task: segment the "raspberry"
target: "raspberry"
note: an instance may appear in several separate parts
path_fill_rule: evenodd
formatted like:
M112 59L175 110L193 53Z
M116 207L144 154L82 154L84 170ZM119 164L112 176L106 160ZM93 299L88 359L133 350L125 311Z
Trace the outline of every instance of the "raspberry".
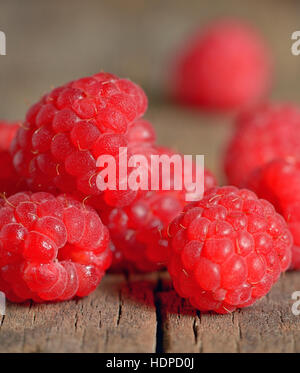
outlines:
M22 190L25 186L21 179L17 174L14 168L9 150L12 141L16 133L20 126L20 124L16 122L11 123L4 121L0 121L0 171L1 169L0 178L0 193L7 195L10 195Z
M255 171L250 176L247 185L252 190L261 198L267 199L273 204L276 209L286 220L294 239L294 245L292 249L292 258L291 269L300 269L300 162L293 158L288 158L286 159L279 159L271 161Z
M149 194L135 201L130 205L124 208L112 208L103 212L100 216L109 229L113 244L113 270L133 268L144 272L153 271L163 268L166 262L167 249L168 243L166 229L170 221L183 209L184 203L170 193L165 192L159 193L149 192Z
M16 302L21 302L31 299L38 302L70 299L76 296L82 297L87 295L95 289L100 282L105 270L109 267L111 260L111 252L108 245L109 241L108 231L94 210L65 195L56 196L46 193L21 192L1 201L0 206L0 290L4 292L9 300Z
M266 104L260 106L253 110L241 114L237 121L236 129L227 149L225 156L225 170L229 183L238 186L243 186L249 175L252 171L273 159L290 156L297 156L300 152L300 138L296 135L300 130L300 109L294 105L288 104Z
M100 212L100 216L109 229L112 241L113 259L112 270L117 271L125 269L131 271L137 270L144 272L154 271L164 268L166 264L168 252L168 225L182 210L185 205L185 191L161 191L149 192L130 205L124 208L115 208L105 209ZM205 190L216 184L214 176L207 170L205 170Z
M254 103L264 96L268 90L271 78L270 70L271 64L269 53L259 35L252 28L245 24L234 20L222 20L208 26L205 31L201 30L192 36L178 52L173 69L171 88L171 93L178 102L210 110L228 110L239 109Z
M9 122L1 120L0 121L0 135L1 133L0 140L0 151L5 151L9 150L9 147L16 133L20 126L20 122Z
M231 312L238 308L249 306L266 294L278 279L281 273L289 267L291 258L292 237L283 218L275 212L274 208L268 201L260 199L251 191L234 187L216 187L207 191L201 201L189 204L185 208L183 213L173 220L168 229L171 239L168 269L173 281L174 286L179 295L190 300L193 306L202 311L214 311L218 313L226 313Z
M27 179L29 189L35 191L45 191L54 193L56 189L66 193L77 191L85 196L97 196L101 195L108 204L118 203L120 205L130 203L135 196L131 191L121 194L117 192L108 190L101 193L96 186L96 177L100 169L95 165L99 155L106 154L114 155L120 146L127 146L128 141L126 137L128 129L134 121L143 115L147 107L147 99L141 88L128 80L119 78L111 74L105 73L101 73L71 82L55 89L46 95L37 103L31 107L27 113L24 127L18 131L16 140L12 147L13 163L18 173Z

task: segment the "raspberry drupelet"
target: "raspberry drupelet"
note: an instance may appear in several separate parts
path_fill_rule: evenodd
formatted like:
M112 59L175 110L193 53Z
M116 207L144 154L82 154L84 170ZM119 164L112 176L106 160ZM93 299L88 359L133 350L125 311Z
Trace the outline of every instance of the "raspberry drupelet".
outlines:
M227 148L225 156L225 171L229 184L231 184L242 187L252 171L266 163L274 159L291 156L297 157L300 153L300 137L296 135L300 130L300 109L295 105L284 103L267 103L242 113L237 119L236 128Z
M248 25L236 20L229 20L223 19L208 25L205 29L195 33L190 39L186 40L183 46L173 59L172 73L170 79L170 93L180 103L199 107L200 109L219 111L236 110L253 104L265 96L269 88L271 80L271 61L269 52L259 34Z
M99 169L96 165L99 156L105 154L115 156L119 148L128 146L126 134L132 123L143 115L147 107L147 97L141 88L132 82L107 73L100 73L92 76L73 81L55 89L46 95L37 103L31 107L27 113L23 127L19 130L11 148L14 165L18 173L27 179L29 190L53 192L57 189L66 193L72 193L76 190L86 196L103 197L107 204L113 204L127 205L135 198L135 193L130 190L121 192L107 190L102 192L97 188L96 181ZM138 135L138 130L131 135L134 140Z
M25 184L18 175L15 170L13 165L12 158L9 151L10 145L20 126L19 122L0 121L0 179L0 193L8 196L22 190Z
M291 158L273 160L251 173L247 185L248 188L252 190L261 198L269 200L280 214L284 217L293 236L294 242L292 250L292 258L291 269L300 269L300 162L294 158L290 157Z
M55 197L51 194L42 192L35 193L27 192L21 192L1 201L0 206L0 290L5 293L9 300L15 302L23 302L30 299L37 302L67 300L76 296L81 297L88 295L98 286L105 271L111 263L111 252L109 248L109 235L108 230L102 223L97 213L92 209L65 195Z
M173 220L169 227L168 232L170 236L170 256L168 267L175 289L180 296L188 299L194 307L202 311L214 311L218 313L228 313L240 308L248 306L269 292L272 286L278 279L281 273L289 267L291 260L292 237L282 216L276 213L274 208L268 201L260 199L251 191L234 187L216 187L207 191L201 201L187 205L183 213Z
M133 146L138 145L154 145L154 144L156 140L156 134L152 125L150 122L142 118L135 121L130 125L126 135L127 140L129 145Z

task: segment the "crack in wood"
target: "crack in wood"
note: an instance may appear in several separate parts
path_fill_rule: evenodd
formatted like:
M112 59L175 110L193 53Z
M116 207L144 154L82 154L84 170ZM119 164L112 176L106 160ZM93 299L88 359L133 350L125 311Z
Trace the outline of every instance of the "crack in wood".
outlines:
M3 315L1 316L0 325L0 329L1 329L4 323L5 317L5 315Z
M198 334L197 323L197 319L195 316L193 324L194 339L195 345L197 345L198 339Z
M119 303L118 316L116 325L118 326L120 322L122 315L122 304L123 304L121 291L119 291Z
M161 303L160 299L158 295L161 292L162 288L162 280L159 278L157 281L157 283L153 293L154 293L154 299L156 311L156 341L155 352L158 353L162 353L163 351L163 342L164 334L162 324Z
M241 326L239 320L239 318L240 310L236 310L238 311L232 313L231 315L232 319L231 320L234 328L237 328L237 333L234 335L236 335L235 340L236 345L235 348L235 352L240 352L240 341L242 338L242 333Z

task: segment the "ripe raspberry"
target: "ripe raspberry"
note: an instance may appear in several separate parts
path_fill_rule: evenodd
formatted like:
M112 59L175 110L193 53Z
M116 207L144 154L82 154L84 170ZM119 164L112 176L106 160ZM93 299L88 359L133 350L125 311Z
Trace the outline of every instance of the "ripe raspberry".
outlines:
M16 133L20 126L20 122L10 122L2 120L0 120L0 151L5 151L9 150L10 145Z
M144 113L147 107L147 99L141 88L128 80L119 78L111 74L105 73L100 73L92 76L77 80L55 89L30 108L26 116L25 126L18 131L16 139L12 145L12 152L14 165L19 174L27 179L30 190L53 192L57 189L63 192L72 193L76 190L86 196L101 196L109 204L117 203L121 205L130 202L136 195L130 191L118 194L117 192L108 190L102 193L96 186L96 178L100 168L95 166L98 156L104 154L115 155L121 146L127 146L126 133L131 124Z
M300 269L300 162L293 158L275 160L268 163L256 170L250 175L247 186L251 189L261 198L267 199L273 204L276 209L286 220L294 239L294 245L292 249L292 258L291 269Z
M109 267L111 260L111 252L108 247L109 237L108 231L94 210L65 195L55 197L51 194L40 192L41 193L22 192L14 195L0 202L0 290L4 292L9 300L16 302L22 302L29 299L39 302L53 300L66 300L77 296L82 297L87 295L95 289L100 282L105 270Z
M11 123L4 121L0 121L0 178L0 193L8 196L22 190L24 184L21 179L17 174L15 170L13 165L11 156L9 151L10 145L16 133L20 126L20 124L16 122Z
M258 199L254 193L245 189L238 189L234 187L216 187L207 191L201 201L187 205L183 213L173 220L168 229L171 238L168 268L176 290L180 296L189 299L193 306L203 311L208 311L212 310L218 313L226 313L231 312L238 308L249 306L267 293L279 277L281 272L286 270L290 266L291 256L292 237L283 218L277 213L272 205L265 200Z
M179 214L185 204L171 193L163 192L157 193L153 192L149 192L146 196L142 197L123 209L119 208L112 208L108 210L104 210L100 215L103 221L107 226L109 230L113 245L113 270L117 271L121 269L136 269L144 272L153 271L165 267L168 243L166 229L171 220Z
M296 135L300 130L300 109L294 105L288 104L266 104L258 107L254 110L243 113L238 119L236 129L227 149L225 157L225 170L229 183L239 186L243 186L249 175L253 170L274 159L289 156L297 156L300 152L300 137Z
M179 52L176 58L173 70L171 92L176 100L184 104L196 106L209 110L226 110L239 109L254 103L267 93L269 88L271 77L270 71L271 63L269 54L266 47L258 34L252 28L245 24L234 20L222 20L209 25L205 31L197 32L183 47Z
M118 208L103 209L100 213L101 218L108 227L112 241L113 249L113 260L112 269L115 271L126 269L130 271L138 270L144 272L154 271L165 267L168 254L168 238L167 229L169 224L182 210L185 205L185 191L161 191L149 192L130 205L122 209ZM207 170L205 170L204 188L208 189L216 185L216 181L213 175Z

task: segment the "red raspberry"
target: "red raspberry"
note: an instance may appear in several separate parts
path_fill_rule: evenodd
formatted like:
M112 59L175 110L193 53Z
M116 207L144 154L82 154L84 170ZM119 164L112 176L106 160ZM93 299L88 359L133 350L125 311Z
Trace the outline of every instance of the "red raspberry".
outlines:
M49 191L54 192L56 188L63 192L72 193L77 190L86 196L102 196L107 203L113 205L117 201L120 205L130 203L135 196L130 190L123 193L108 190L102 193L96 186L96 179L99 168L95 166L99 155L106 154L115 155L121 146L127 147L126 132L134 120L142 116L147 107L147 99L141 88L128 80L119 78L111 74L105 73L101 73L71 82L55 89L30 108L26 116L24 127L19 130L16 139L12 145L13 162L17 171L28 180L29 190L38 191Z
M20 126L20 123L14 122L0 121L0 178L0 193L4 194L8 196L22 190L24 186L24 182L22 182L20 178L17 174L15 170L13 165L11 156L9 151L10 145L16 133Z
M61 300L71 299L75 296L83 297L87 295L97 287L105 271L109 267L111 260L111 252L108 247L109 237L108 230L102 223L97 213L92 209L65 195L55 197L50 194L41 192L37 193L26 192L16 194L0 202L0 290L4 292L9 300L16 302L22 302L28 299L36 301Z
M104 211L100 215L103 221L107 226L109 230L113 245L113 270L117 271L123 269L132 269L146 272L153 271L165 267L168 243L166 228L170 222L178 215L184 206L183 202L170 193L164 192L157 193L153 192L149 192L145 197L142 197L123 209L119 208L113 208Z
M289 156L297 156L300 152L300 136L295 136L300 130L300 109L294 105L288 104L265 104L251 111L243 113L238 119L236 129L227 149L225 157L225 170L229 183L239 186L243 186L249 175L252 171L273 159Z
M5 151L9 150L10 145L16 133L20 126L20 122L10 122L2 120L0 120L0 151Z
M168 225L182 210L186 204L185 199L185 191L177 191L172 190L166 191L149 192L146 196L143 196L130 205L122 209L118 208L105 209L100 212L100 216L109 229L113 247L113 261L112 270L117 271L125 269L134 271L138 270L143 272L154 271L165 267L168 253ZM216 180L209 170L205 170L204 188L208 189L216 185Z
M267 199L274 205L276 209L286 220L294 239L294 245L292 249L292 259L291 268L296 269L300 269L300 162L292 158L280 159L272 161L253 172L249 178L247 186L251 189L261 198Z
M210 110L226 110L239 109L259 100L268 90L270 83L270 69L271 65L269 53L259 35L252 28L245 24L234 20L221 20L208 26L205 31L201 30L188 40L178 54L175 60L175 65L173 69L171 92L177 101Z
M253 192L245 189L238 189L234 187L216 187L207 191L201 201L187 205L183 213L173 220L169 228L171 243L170 257L168 268L176 290L180 296L189 299L193 306L202 311L214 311L218 313L226 313L231 312L238 308L249 306L266 294L278 279L281 273L289 267L291 258L292 237L283 218L275 212L274 208L268 201L259 199Z

